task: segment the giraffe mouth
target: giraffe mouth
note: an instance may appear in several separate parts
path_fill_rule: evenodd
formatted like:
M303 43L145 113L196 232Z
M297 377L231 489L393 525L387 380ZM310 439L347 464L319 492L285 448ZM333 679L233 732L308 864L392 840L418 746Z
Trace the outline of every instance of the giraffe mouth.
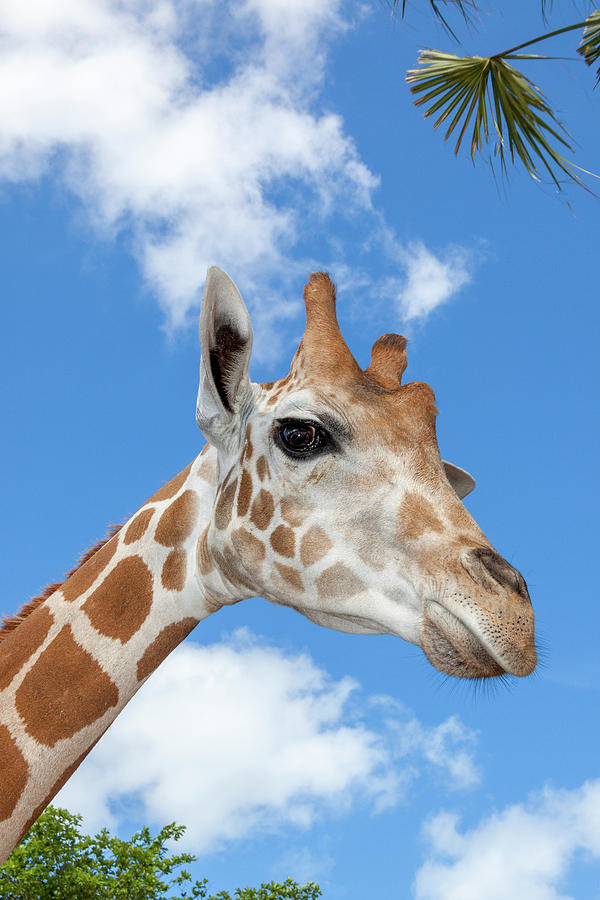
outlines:
M499 662L482 641L463 621L436 601L426 601L423 621L421 646L425 654L434 667L445 674L463 678L484 678L504 675L510 670Z

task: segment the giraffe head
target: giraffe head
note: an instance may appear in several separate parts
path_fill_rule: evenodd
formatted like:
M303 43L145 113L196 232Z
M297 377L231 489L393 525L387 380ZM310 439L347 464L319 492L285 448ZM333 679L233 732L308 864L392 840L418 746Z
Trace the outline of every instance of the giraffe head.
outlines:
M252 384L247 376L252 340L250 319L236 286L223 271L212 266L208 273L200 325L202 356L197 411L197 423L218 452L218 483L214 512L202 551L211 558L234 597L260 595L273 602L293 607L316 623L346 632L395 634L422 647L430 662L443 673L470 678L505 674L527 675L535 668L534 617L525 581L492 547L460 500L475 485L469 474L441 460L436 438L434 393L426 383L400 384L406 366L405 339L389 333L375 342L369 367L362 371L342 338L335 315L335 288L325 273L313 273L305 289L307 327L287 377L270 384Z

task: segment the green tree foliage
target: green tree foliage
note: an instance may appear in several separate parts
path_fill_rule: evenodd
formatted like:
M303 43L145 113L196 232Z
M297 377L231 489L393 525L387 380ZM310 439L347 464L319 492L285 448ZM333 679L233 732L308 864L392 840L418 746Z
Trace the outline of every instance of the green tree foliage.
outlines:
M274 882L264 883L258 888L252 888L236 889L233 899L228 892L220 892L207 900L315 900L323 894L320 889L315 883L309 883L301 887L291 879L287 879L284 883Z
M553 59L540 54L516 52L567 32L580 32L579 47L574 47L588 66L595 67L600 59L600 10L595 9L582 21L543 34L490 56L464 56L433 50L422 50L419 55L418 67L408 70L406 78L415 97L415 105L424 107L425 117L434 116L434 129L443 124L447 141L452 134L456 140L454 150L458 154L466 136L472 160L486 153L491 163L498 162L503 173L507 173L508 164L520 163L533 178L540 181L545 175L560 191L565 180L587 187L582 176L594 174L574 164L563 154L572 150L568 134L539 88L517 68L507 61L536 61ZM475 0L429 0L429 6L451 35L457 38L446 17L450 9L458 10L466 22L472 22L478 7ZM406 0L392 0L392 7L405 14ZM541 12L545 19L552 3L542 0ZM598 67L596 85L600 82L600 67Z
M319 887L312 883L302 886L289 879L283 883L272 882L256 888L237 889L233 897L226 891L208 897L207 880L193 882L185 865L195 861L195 856L187 853L169 854L166 843L179 840L185 831L185 827L174 824L164 826L154 837L145 826L127 842L113 836L105 828L93 837L81 833L81 816L49 806L0 869L0 897L4 900L128 900L153 900L157 898L174 897L183 900L314 900L322 895Z

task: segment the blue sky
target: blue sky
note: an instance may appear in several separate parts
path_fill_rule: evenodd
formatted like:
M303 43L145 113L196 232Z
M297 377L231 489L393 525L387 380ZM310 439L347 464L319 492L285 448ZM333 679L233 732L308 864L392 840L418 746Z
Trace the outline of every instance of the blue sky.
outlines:
M283 376L303 328L301 289L310 270L327 267L338 284L341 327L359 362L366 366L372 342L385 330L410 336L408 378L430 382L437 395L441 455L472 471L479 485L466 504L491 541L526 576L536 612L543 664L532 678L478 690L439 677L417 649L391 637L356 637L318 628L291 611L253 599L207 619L153 677L60 796L93 827L107 822L125 835L144 822L157 825L174 819L188 826L188 846L200 856L195 872L215 891L288 875L317 880L330 900L415 897L425 899L593 897L600 893L600 773L598 769L599 631L596 576L597 357L598 289L595 277L598 200L569 188L564 198L516 171L510 186L494 182L487 167L457 158L412 105L403 78L421 45L453 50L452 42L416 0L404 22L391 23L385 3L249 0L245 3L61 0L53 4L8 4L0 64L4 89L0 101L0 222L3 296L0 363L5 425L0 451L4 475L2 611L8 613L66 570L111 522L120 522L202 449L194 418L198 362L197 316L207 263L229 270L246 297L257 335L252 377L264 381ZM598 99L592 76L580 63L538 63L530 71L572 128L581 166L597 169ZM537 3L485 4L476 29L465 32L464 52L489 53L544 31ZM312 748L295 772L278 767L295 744ZM568 24L579 13L568 3L555 3L550 26ZM567 37L547 52L571 56L576 39Z

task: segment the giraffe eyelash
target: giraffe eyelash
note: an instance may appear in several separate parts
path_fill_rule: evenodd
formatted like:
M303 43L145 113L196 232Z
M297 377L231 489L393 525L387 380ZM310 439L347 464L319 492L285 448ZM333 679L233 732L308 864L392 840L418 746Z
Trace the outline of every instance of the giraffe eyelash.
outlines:
M303 419L286 418L276 421L273 431L273 437L276 444L289 458L302 460L312 458L335 447L333 440L327 430L319 423L311 420ZM302 439L304 435L304 446Z

